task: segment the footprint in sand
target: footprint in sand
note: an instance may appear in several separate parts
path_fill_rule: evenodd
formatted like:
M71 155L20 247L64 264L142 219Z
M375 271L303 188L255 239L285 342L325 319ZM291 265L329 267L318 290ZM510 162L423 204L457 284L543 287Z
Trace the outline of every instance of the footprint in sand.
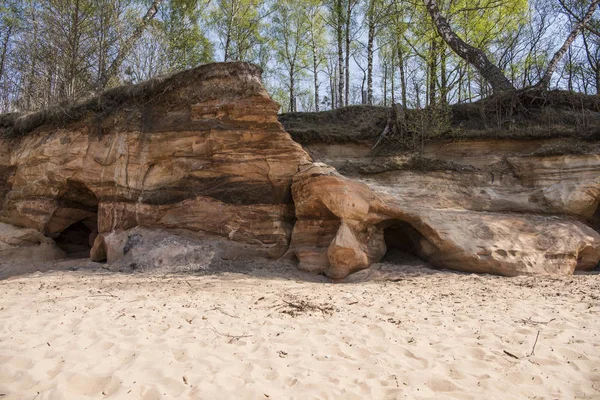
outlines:
M414 353L409 350L405 349L403 353L410 365L414 368L418 370L422 370L428 367L428 363L429 364L427 360L417 356Z
M463 390L451 381L447 379L439 378L432 378L427 381L427 386L435 392L453 392L460 391Z
M68 390L81 395L85 395L89 396L94 395L98 395L103 392L108 394L117 392L120 387L120 382L119 382L111 376L91 376L75 373L66 379L66 386Z

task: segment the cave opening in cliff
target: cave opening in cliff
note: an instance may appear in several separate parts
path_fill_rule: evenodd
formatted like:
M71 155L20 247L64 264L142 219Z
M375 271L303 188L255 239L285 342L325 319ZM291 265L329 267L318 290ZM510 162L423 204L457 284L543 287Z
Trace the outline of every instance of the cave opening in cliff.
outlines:
M49 224L49 229L55 233L51 235L54 239L57 246L65 252L68 258L88 258L98 231L98 200L93 192L82 182L68 180L67 185L67 189L64 193L58 200L58 207L54 214L52 219Z
M599 232L600 232L600 203L597 207L595 212L591 220L591 224L594 229Z
M384 239L386 244L387 250L381 262L386 262L394 264L406 264L408 265L419 264L424 261L420 255L420 244L424 238L420 232L407 222L399 220L387 221L384 227Z
M66 253L68 258L88 258L93 243L91 239L93 235L93 230L82 221L79 221L65 228L55 239L56 245Z

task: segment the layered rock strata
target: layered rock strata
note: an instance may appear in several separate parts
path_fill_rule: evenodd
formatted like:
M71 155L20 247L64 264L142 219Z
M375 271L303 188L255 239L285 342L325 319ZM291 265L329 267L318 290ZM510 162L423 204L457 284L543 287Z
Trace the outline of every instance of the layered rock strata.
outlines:
M505 275L532 274L567 274L596 267L600 259L600 144L575 137L518 140L491 138L429 142L421 147L418 163L413 153L399 152L384 155L373 152L369 134L370 119L355 114L361 107L338 110L334 114L352 121L329 133L316 123L301 137L307 151L291 139L277 120L278 108L262 87L259 68L245 63L213 64L128 87L117 88L85 102L32 114L0 116L0 260L35 262L72 257L89 257L124 270L204 270L223 262L273 258L295 253L301 269L341 279L382 259L390 248L411 252L435 266L464 271ZM387 113L374 106L363 109L380 119ZM295 116L295 126L302 122L302 116ZM343 142L348 135L356 140L351 143ZM315 131L320 140L310 143Z
M0 222L40 233L39 243L52 244L53 240L68 253L78 245L80 251L85 243L77 243L76 235L86 233L93 244L92 259L101 260L111 254L113 262L120 256L106 247L108 235L139 227L180 232L198 238L220 238L246 244L250 252L270 257L278 257L287 250L294 218L290 188L293 176L301 165L310 162L309 156L282 128L276 117L279 106L272 101L262 86L259 68L242 62L207 65L127 88L116 89L62 113L56 110L21 117L5 128L5 137L12 132L12 137L0 141ZM56 255L46 252L49 259Z
M428 170L408 169L408 156L401 155L381 157L370 156L366 147L355 144L339 144L307 146L314 158L336 165L348 175L343 177L332 167L316 164L295 176L293 190L298 220L293 231L292 248L300 261L300 268L340 279L355 271L366 268L383 257L389 247L397 247L415 254L436 266L471 272L491 273L509 276L523 274L572 274L575 269L588 270L596 267L600 259L600 236L594 228L598 229L598 207L600 196L600 158L599 154L536 155L532 152L549 143L529 143L525 141L482 140L430 145L423 150L438 163L450 163L451 168L435 168ZM345 156L358 150L366 153L360 158L350 159Z

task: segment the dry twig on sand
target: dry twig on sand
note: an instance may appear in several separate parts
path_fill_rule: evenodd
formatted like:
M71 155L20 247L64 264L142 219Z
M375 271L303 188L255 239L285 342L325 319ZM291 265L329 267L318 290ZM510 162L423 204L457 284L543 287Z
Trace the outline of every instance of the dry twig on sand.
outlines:
M227 316L228 316L232 318L239 318L239 316L233 315L225 311L219 307L215 307L208 310L206 311L218 311Z
M538 330L534 344L531 351L528 356L531 356L535 354L536 353L534 353L537 342L539 337L540 331Z
M553 318L546 322L542 321L535 321L530 317L526 319L522 319L515 322L520 322L527 325L537 326L538 325L546 325L555 320L557 319L555 318Z
M314 304L302 299L292 299L295 301L290 301L283 299L282 300L285 304L279 306L276 310L282 309L281 312L289 315L295 317L303 313L320 311L324 317L326 315L331 315L335 310L333 306L329 305L320 305Z
M503 350L504 353L509 356L515 359L519 359L519 357L505 350Z
M210 327L205 329L210 329L216 334L219 336L226 337L230 338L229 343L231 343L235 340L239 340L243 338L251 337L253 335L235 335L224 333L219 332L211 323L207 321L206 323L211 326Z

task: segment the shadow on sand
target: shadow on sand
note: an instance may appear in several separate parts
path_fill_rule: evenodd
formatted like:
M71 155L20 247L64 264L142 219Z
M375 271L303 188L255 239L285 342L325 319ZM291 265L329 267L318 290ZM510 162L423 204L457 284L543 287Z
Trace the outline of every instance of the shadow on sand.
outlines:
M331 283L330 279L323 275L316 275L297 270L297 261L284 259L271 261L265 260L256 260L236 261L219 259L215 261L206 269L191 271L180 271L167 268L141 272L137 271L133 272L113 269L102 263L93 262L86 258L39 262L8 262L0 263L0 280L12 277L25 275L37 272L60 271L74 271L96 273L129 273L141 274L146 273L170 275L175 274L202 276L218 275L225 279L239 279L245 276L250 276L255 278L291 280L304 282ZM386 254L383 260L362 271L357 272L344 279L342 283L355 283L373 281L399 281L407 278L450 273L461 274L453 271L433 269L428 263L409 253L393 249Z

